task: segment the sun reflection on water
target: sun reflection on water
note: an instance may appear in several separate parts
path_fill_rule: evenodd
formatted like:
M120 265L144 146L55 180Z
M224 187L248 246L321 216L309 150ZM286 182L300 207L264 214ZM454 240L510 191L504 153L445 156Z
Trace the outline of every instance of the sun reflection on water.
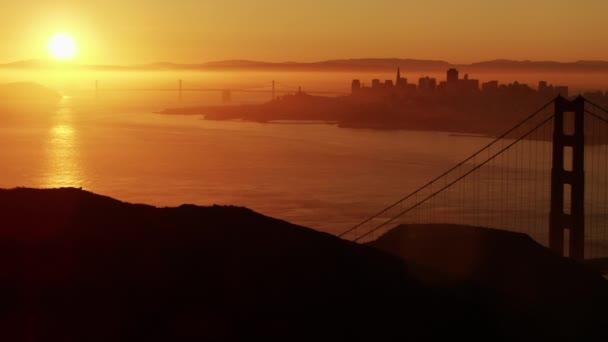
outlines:
M73 109L70 97L64 97L59 105L58 109L53 115L52 123L49 130L46 153L47 159L46 166L46 170L43 181L43 187L47 188L66 187L81 187L83 182L81 167L81 163L78 146L78 135L73 124Z

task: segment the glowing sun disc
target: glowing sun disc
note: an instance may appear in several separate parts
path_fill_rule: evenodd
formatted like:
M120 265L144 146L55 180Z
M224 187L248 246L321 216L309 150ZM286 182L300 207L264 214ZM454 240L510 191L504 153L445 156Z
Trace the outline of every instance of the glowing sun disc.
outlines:
M48 49L49 53L54 59L61 60L66 60L73 59L77 52L77 46L75 41L72 37L67 34L63 33L58 33L51 37L48 43Z

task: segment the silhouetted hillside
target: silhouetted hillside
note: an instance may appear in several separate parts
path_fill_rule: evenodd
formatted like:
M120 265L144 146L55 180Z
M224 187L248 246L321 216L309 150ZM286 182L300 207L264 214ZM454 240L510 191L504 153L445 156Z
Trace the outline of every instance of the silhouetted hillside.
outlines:
M0 190L0 270L0 335L4 341L202 341L218 340L261 341L272 339L288 341L330 340L334 341L415 339L442 340L441 336L492 336L474 304L453 302L420 286L399 259L371 248L341 240L333 236L264 216L243 208L218 206L204 207L185 205L175 208L160 208L125 203L76 189L40 190ZM457 307L467 314L447 315Z
M388 232L370 245L399 256L408 262L435 271L418 273L418 277L426 283L441 287L474 287L494 290L483 294L485 302L494 308L493 319L504 336L511 336L515 341L535 337L534 341L549 340L608 340L608 332L605 325L608 319L608 282L599 275L568 259L561 258L537 243L527 235L497 230L455 225L403 225Z
M597 299L597 305L602 305L597 294L605 288L605 283L571 263L553 256L524 238L504 239L500 232L477 233L478 239L472 239L465 230L434 240L422 231L416 245L404 245L421 265L410 268L399 258L373 248L348 242L329 235L258 214L247 209L229 206L160 208L125 203L77 189L36 190L32 189L0 190L0 304L0 335L4 341L253 341L275 340L292 341L412 340L439 341L467 339L497 341L534 339L549 336L545 330L547 324L557 322L553 316L537 319L538 314L554 310L572 323L557 327L554 331L585 337L579 327L588 320L589 298ZM455 282L449 277L428 277L436 269L442 271L463 264L454 258L434 263L424 261L433 254L423 251L432 250L445 257L450 250L471 249L494 249L493 253L471 253L470 265L482 265L483 273L453 271L474 281ZM376 245L391 251L389 238L394 235L401 241L402 228L382 238ZM512 249L522 256L511 260L490 257ZM557 304L544 300L548 295L538 291L541 287L561 301ZM571 306L568 298L578 298L581 305ZM512 312L522 313L521 320L512 320ZM581 309L570 314L561 309L568 308ZM523 292L533 297L518 301ZM569 293L584 288L587 294Z

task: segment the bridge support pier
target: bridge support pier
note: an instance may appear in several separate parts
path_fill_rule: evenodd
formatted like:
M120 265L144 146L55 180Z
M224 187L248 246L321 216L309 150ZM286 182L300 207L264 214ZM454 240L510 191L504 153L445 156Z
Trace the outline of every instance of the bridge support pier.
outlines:
M551 184L551 206L549 224L549 247L559 254L565 256L565 242L569 247L569 257L580 260L584 259L584 244L585 233L584 210L584 110L585 100L580 96L573 101L569 101L559 95L555 101L555 106ZM572 148L572 153L571 165L565 167L565 148ZM565 124L575 128L573 134L569 134L564 131ZM565 119L571 119L570 115L566 116L565 113L573 113L573 122L565 122ZM565 230L569 231L569 241L565 241ZM564 190L568 185L570 189L569 194ZM569 195L570 199L566 202L565 194ZM564 208L564 204L569 202L569 208Z

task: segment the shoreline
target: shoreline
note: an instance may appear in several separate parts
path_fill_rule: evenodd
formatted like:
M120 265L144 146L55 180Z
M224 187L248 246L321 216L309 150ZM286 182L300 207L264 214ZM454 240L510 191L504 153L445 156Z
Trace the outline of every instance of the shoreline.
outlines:
M478 133L480 132L461 130L450 130L419 127L390 126L381 124L375 125L351 123L345 123L337 121L327 120L259 120L243 118L208 118L205 114L197 113L167 113L163 111L155 111L154 114L174 116L200 116L200 120L206 121L223 122L241 122L265 124L286 125L328 125L335 126L342 129L367 130L380 131L417 131L443 133L457 137L488 138L496 138L500 134Z

